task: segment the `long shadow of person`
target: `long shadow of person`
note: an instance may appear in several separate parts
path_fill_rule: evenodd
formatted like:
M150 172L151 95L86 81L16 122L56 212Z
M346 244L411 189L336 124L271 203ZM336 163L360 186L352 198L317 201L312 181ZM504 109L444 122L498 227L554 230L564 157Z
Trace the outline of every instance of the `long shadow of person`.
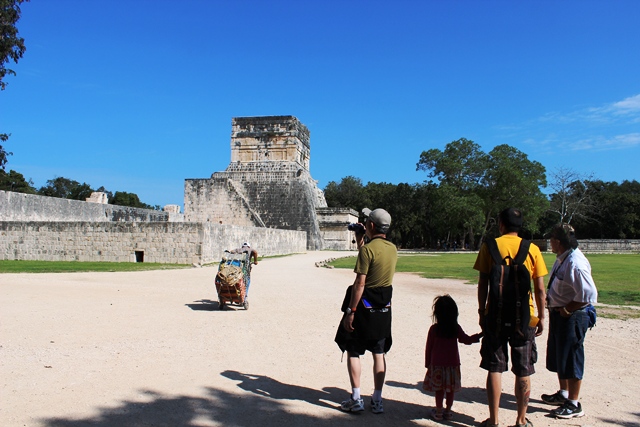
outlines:
M333 402L339 393L345 393L341 390L336 388L324 388L320 390L300 386L285 384L267 376L241 373L236 371L228 370L221 373L221 375L235 381L239 381L238 387L242 389L262 396L280 400L301 400L316 405L329 408L338 408Z
M304 401L310 404L333 409L340 412L339 402L347 396L345 390L333 387L324 387L321 391L302 386L285 384L267 376L243 373L228 370L221 373L224 377L238 382L238 387L246 391L268 398L278 400L291 400ZM376 415L372 418L367 416L366 421L368 425L392 425L396 426L405 425L415 425L413 420L429 418L430 406L403 402L391 399L385 399L385 413L383 418ZM474 426L477 422L473 417L462 414L456 414L455 420L445 422L446 425L459 426ZM345 414L345 416L353 415L357 416L363 413Z

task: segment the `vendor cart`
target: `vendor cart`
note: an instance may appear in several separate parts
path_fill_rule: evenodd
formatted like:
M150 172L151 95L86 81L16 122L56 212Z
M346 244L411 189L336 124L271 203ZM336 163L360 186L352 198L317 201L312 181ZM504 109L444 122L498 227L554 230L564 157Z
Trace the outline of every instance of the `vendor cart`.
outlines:
M250 277L250 262L248 253L235 253L225 252L218 269L215 280L215 284L219 303L219 309L221 310L227 305L231 305L242 306L246 311L249 306L247 299Z

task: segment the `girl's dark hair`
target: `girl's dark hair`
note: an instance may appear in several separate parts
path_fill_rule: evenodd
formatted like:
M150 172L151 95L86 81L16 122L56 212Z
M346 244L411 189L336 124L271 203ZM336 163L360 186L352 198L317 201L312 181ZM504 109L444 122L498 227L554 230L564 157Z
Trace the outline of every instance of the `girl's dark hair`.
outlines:
M457 337L458 331L458 316L459 314L457 305L451 296L447 294L441 296L437 296L434 300L432 310L432 320L436 327L436 332L439 337L448 338L452 338Z

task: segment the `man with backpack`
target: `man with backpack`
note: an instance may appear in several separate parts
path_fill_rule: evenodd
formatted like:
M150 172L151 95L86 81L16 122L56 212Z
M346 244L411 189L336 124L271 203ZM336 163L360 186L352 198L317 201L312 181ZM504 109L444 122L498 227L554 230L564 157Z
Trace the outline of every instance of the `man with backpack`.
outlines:
M515 395L517 403L517 412L516 427L534 427L526 417L531 388L530 377L535 371L534 366L538 356L534 338L541 335L544 327L545 303L545 291L543 278L548 272L540 251L536 245L517 236L523 224L522 212L518 209L509 208L499 213L498 224L501 237L487 240L480 250L473 268L479 271L478 294L480 324L484 334L481 346L481 363L480 367L488 371L486 384L489 408L489 418L481 423L481 427L494 427L499 425L499 409L502 381L502 373L508 370L509 346L511 350L512 371L515 375ZM537 313L535 317L531 289L532 280Z

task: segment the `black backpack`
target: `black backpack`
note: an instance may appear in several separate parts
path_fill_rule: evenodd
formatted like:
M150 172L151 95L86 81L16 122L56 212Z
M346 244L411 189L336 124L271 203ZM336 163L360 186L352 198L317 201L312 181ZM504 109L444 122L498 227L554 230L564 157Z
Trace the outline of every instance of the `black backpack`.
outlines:
M491 330L495 328L496 335L505 336L514 336L514 333L524 337L523 329L529 326L530 318L530 309L531 279L530 274L524 263L529 252L530 242L526 240L522 240L517 254L515 258L508 256L502 259L495 239L489 239L486 243L494 263L491 270L489 280L489 290L488 311L485 325Z

